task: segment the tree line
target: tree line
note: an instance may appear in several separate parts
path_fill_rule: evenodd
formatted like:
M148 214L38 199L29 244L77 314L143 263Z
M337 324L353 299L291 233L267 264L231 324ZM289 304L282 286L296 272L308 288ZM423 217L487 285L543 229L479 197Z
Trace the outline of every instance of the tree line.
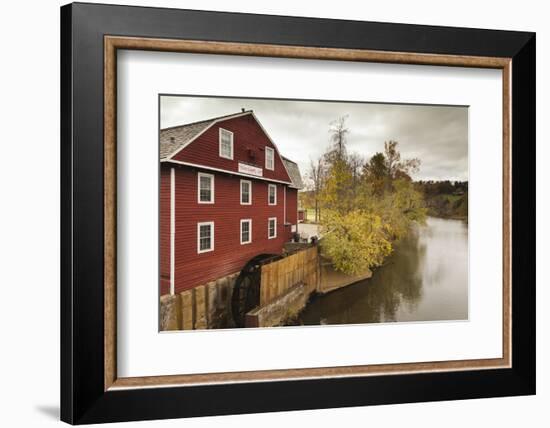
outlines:
M468 214L468 181L453 181L445 180L443 181L418 181L414 183L417 189L423 193L428 215L439 217L461 219L467 220Z

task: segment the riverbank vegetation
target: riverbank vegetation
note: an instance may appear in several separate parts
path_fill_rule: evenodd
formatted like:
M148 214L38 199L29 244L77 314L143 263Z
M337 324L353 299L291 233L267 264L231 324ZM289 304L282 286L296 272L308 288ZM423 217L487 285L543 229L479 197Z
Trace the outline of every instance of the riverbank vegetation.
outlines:
M458 181L452 182L447 180L445 181L419 181L415 183L417 189L423 193L427 210L427 215L442 218L463 219L467 219L468 215L468 182L462 181Z
M381 265L386 257L392 252L395 242L407 234L413 222L424 223L427 212L423 194L412 181L411 175L419 170L421 163L419 159L402 159L397 141L387 141L384 146L384 152L377 153L369 159L365 159L356 153L348 153L347 138L350 131L346 125L346 117L341 117L330 125L330 145L322 156L311 163L308 177L310 184L307 204L315 209L315 221L321 225L323 234L321 249L324 256L330 258L336 269L347 274L359 274L370 268ZM302 204L306 203L305 196L302 196Z

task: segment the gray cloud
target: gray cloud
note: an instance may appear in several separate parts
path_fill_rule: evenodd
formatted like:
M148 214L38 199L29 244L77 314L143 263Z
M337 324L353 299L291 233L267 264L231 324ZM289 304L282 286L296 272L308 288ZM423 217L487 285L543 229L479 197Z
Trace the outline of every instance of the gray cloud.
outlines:
M161 128L173 126L238 112L243 108L252 109L283 155L297 162L304 174L311 159L315 159L323 153L329 145L329 123L340 116L348 115L347 125L349 129L348 151L358 153L366 158L383 150L384 142L391 139L399 142L402 158L418 157L422 164L414 179L431 179L468 180L468 107L332 102L275 100L233 98L214 98L190 96L161 96Z

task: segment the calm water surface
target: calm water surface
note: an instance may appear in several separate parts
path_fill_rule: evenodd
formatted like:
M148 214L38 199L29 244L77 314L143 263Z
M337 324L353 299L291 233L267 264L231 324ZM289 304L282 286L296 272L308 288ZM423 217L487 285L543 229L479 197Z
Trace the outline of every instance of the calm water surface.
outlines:
M419 226L396 246L394 252L382 267L376 269L371 279L354 284L323 296L316 296L300 315L300 322L306 325L389 322L400 321L464 320L468 318L468 227L466 222L459 220L441 219L429 217L425 226Z

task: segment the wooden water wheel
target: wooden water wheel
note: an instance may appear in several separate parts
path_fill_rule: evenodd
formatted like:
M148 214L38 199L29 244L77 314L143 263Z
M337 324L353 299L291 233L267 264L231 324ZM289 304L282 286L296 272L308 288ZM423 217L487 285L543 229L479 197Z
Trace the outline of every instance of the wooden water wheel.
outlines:
M281 258L283 256L271 254L261 254L248 261L240 273L235 283L232 296L232 311L233 319L237 327L245 327L245 315L260 304L261 266Z

